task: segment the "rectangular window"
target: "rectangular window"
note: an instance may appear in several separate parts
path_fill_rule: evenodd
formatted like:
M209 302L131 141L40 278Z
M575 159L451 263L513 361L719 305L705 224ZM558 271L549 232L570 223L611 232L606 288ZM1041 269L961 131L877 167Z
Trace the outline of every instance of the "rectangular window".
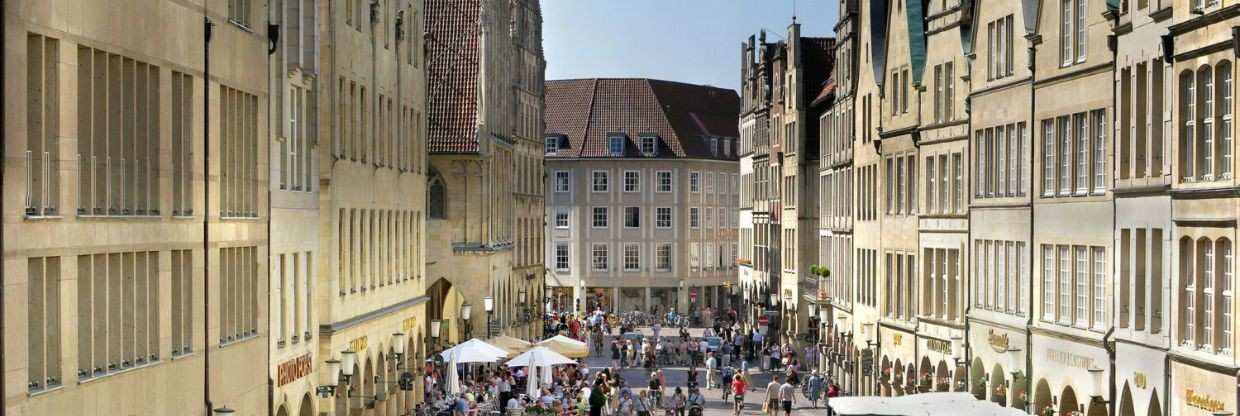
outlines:
M1072 151L1071 128L1069 118L1065 116L1058 119L1059 133L1059 163L1060 195L1070 195L1072 188L1071 184L1072 156Z
M700 228L700 207L689 207L689 224L691 228Z
M256 247L232 247L220 249L220 266L219 277L222 289L219 294L220 308L220 322L224 323L220 341L221 345L246 339L257 335L257 322L258 264Z
M568 243L556 243L555 250L555 267L557 271L564 272L569 271L569 247Z
M1106 307L1105 299L1106 289L1105 284L1106 280L1105 263L1105 256L1104 249L1100 247L1093 247L1093 270L1092 293L1092 328L1096 330L1103 330L1106 325L1105 315Z
M954 118L954 79L953 62L946 62L944 68L944 118L947 122Z
M1061 66L1069 66L1073 61L1073 45L1074 47L1073 36L1074 32L1073 25L1074 20L1073 15L1074 8L1073 4L1074 0L1061 0L1060 33L1061 61Z
M609 263L609 249L607 244L603 243L594 243L591 248L592 268L593 271L607 271Z
M1072 321L1072 281L1072 260L1069 246L1058 246L1059 254L1059 266L1058 305L1059 313L1057 320L1060 324L1069 325Z
M656 207L656 222L655 226L662 229L671 228L673 223L672 216L673 216L671 207Z
M171 332L172 356L176 356L191 353L193 345L193 299L194 287L192 250L171 250ZM89 315L89 307L84 309ZM89 297L85 300L89 306ZM83 300L79 298L79 305ZM79 284L85 283L81 280Z
M559 170L554 172L555 182L555 192L560 193L566 193L570 191L570 172L568 171Z
M27 260L27 336L27 355L28 394L62 385L61 365L60 296L60 257L32 257ZM89 344L90 338L78 341Z
M623 174L624 185L624 192L640 192L640 171L625 170Z
M159 304L159 252L127 252L78 256L78 294L79 379L101 376L159 360L160 321Z
M220 137L220 204L221 216L239 218L258 218L257 202L258 190L258 166L257 155L259 150L257 125L258 105L258 96L220 85Z
M643 154L648 157L652 157L657 156L657 137L646 136L641 138L641 150Z
M1087 248L1082 246L1077 246L1073 248L1076 261L1074 293L1075 295L1075 308L1074 321L1075 325L1082 328L1087 327L1090 317L1088 313L1090 306L1090 260L1087 252Z
M194 88L194 78L190 75L173 71L171 85L172 89L171 122L171 145L173 216L193 216L193 148L193 130L195 126L193 118Z
M1056 151L1055 147L1056 141L1054 135L1054 122L1049 119L1042 122L1042 131L1044 136L1043 153L1043 166L1044 170L1043 177L1044 181L1043 186L1043 196L1052 196L1055 191L1055 157Z
M545 154L550 155L558 153L559 147L560 137L556 136L549 136L544 139L545 150Z
M609 175L607 171L592 171L592 192L609 192Z
M25 216L58 216L59 196L59 129L60 125L59 96L59 40L30 33L27 38L27 63L26 110L27 114L26 133L27 145L25 150L26 184Z
M565 229L569 228L569 213L568 209L564 208L557 208L555 215L555 220L554 224L557 229Z
M624 228L640 228L640 207L624 207Z
M961 213L964 211L965 203L963 195L963 178L962 155L959 153L954 153L951 155L952 161L952 169L951 174L954 179L952 189L953 195L951 199L952 207L951 211Z
M228 0L228 17L230 21L236 24L247 28L251 27L251 21L250 14L251 4L250 0Z
M671 171L656 171L656 175L657 183L656 192L665 193L672 192L673 188L673 177Z
M609 144L608 148L610 156L622 156L624 153L624 136L610 136L609 139Z
M592 207L592 228L607 228L609 225L608 217L609 209L608 207Z
M640 270L640 246L637 244L624 244L624 271L628 272Z
M689 191L695 193L700 191L700 172L689 172Z
M1093 145L1093 190L1097 193L1103 193L1106 189L1106 125L1104 110L1096 110L1091 112L1092 121Z
M1223 263L1222 278L1219 289L1221 292L1221 300L1219 309L1221 314L1220 327L1221 333L1219 343L1219 349L1224 353L1230 353L1233 348L1233 338L1232 338L1234 322L1232 318L1233 296L1233 285L1234 279L1233 268L1234 266L1232 244L1228 241L1221 241L1219 242Z
M672 270L672 243L660 243L656 249L656 270L659 271L668 272Z
M1077 63L1084 62L1086 58L1087 36L1086 15L1087 17L1088 0L1076 0L1077 11L1075 15L1076 19L1075 26L1075 37L1076 45L1075 50Z
M935 170L935 156L928 156L925 161L926 175L926 208L928 213L938 213L939 209L937 205L936 182L937 176Z
M1222 85L1220 90L1222 103L1219 109L1222 124L1219 131L1221 143L1220 147L1221 153L1221 179L1228 179L1232 178L1233 160L1233 106L1233 85L1230 65L1220 65L1216 71Z
M1042 311L1043 312L1042 319L1046 322L1053 322L1055 315L1055 264L1054 249L1052 245L1043 245L1043 267L1042 298L1043 302Z

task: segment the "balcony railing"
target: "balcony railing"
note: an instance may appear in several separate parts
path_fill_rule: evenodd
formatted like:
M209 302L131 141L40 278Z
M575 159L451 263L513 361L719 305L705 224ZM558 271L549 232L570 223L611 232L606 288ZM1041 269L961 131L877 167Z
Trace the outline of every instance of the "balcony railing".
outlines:
M39 152L36 157L35 152L28 150L25 152L26 170L26 184L25 215L31 217L54 216L58 214L58 162L51 157L50 152Z

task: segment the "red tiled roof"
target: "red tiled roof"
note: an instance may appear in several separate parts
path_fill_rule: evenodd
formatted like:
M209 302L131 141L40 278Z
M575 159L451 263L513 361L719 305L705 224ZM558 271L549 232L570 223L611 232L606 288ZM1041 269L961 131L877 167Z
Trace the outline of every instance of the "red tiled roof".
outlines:
M481 0L433 0L426 3L425 24L429 35L428 84L427 111L428 115L429 149L430 153L470 153L478 151L477 130L480 20Z
M639 156L639 137L652 134L661 137L657 157L683 158L734 159L736 152L732 150L730 158L711 154L709 138L730 138L734 150L738 136L739 97L735 91L714 87L647 79L577 79L573 80L547 81L546 86L546 131L548 135L562 135L566 137L555 157L609 157L607 138L614 133L624 133L628 138L624 156Z

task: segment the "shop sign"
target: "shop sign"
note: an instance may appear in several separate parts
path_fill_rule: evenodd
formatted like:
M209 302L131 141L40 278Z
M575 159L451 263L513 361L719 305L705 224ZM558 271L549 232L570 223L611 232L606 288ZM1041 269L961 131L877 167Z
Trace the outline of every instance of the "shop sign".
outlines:
M412 316L407 318L402 321L402 330L407 334L412 334L413 330L417 324L417 316Z
M996 333L995 329L990 329L988 333L988 343L996 353L1004 353L1008 351L1010 346L1010 341L1008 335L1005 333Z
M349 342L350 347L349 351L356 352L360 352L365 351L368 345L368 336L362 336L354 339Z
M303 355L281 363L277 366L277 386L281 387L308 375L311 371L312 365L311 353L307 353Z
M951 344L947 341L940 340L936 339L927 339L926 344L927 349L945 355L951 355Z
M1141 389L1148 389L1148 379L1146 374L1141 372L1134 372L1133 380L1135 386Z
M1185 401L1188 406L1210 412L1221 412L1224 408L1224 403L1221 401L1199 393L1191 389L1186 389L1185 394Z
M1093 367L1094 360L1091 358L1078 355L1063 351L1048 349L1047 352L1047 359L1053 362L1058 363L1067 367L1074 367L1088 370Z

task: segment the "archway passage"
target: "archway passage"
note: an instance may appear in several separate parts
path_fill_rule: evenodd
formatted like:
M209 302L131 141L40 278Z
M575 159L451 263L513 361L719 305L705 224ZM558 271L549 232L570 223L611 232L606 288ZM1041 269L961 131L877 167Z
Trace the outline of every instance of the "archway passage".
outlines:
M1163 414L1161 407L1158 393L1156 389L1152 390L1149 408L1147 416L1162 416Z
M893 393L891 392L892 374L892 365L887 356L883 356L881 360L880 372L881 396L889 396Z
M918 387L920 392L928 392L932 390L934 385L934 373L935 371L933 365L928 357L924 356L919 364L920 370L918 375L919 379Z
M1131 392L1129 385L1125 382L1121 395L1119 403L1119 416L1135 416L1135 412Z
M997 364L991 370L989 387L991 391L990 396L991 401L1001 406L1007 406L1007 386L1006 373L1001 365Z
M970 376L969 378L972 384L971 393L979 400L985 400L987 396L985 389L986 384L984 364L982 362L979 358L975 358L972 364L969 372Z
M1059 400L1059 409L1057 414L1063 415L1074 414L1071 412L1078 412L1080 409L1074 391L1071 386L1065 386Z
M1010 403L1010 407L1020 409L1027 409L1028 405L1028 380L1024 373L1018 371L1014 371L1011 376Z
M952 381L946 361L941 360L936 367L935 376L935 391L943 392L947 392L951 390Z
M279 407L275 414L277 415L275 416L288 416L288 411L285 405L281 404Z
M1035 389L1034 406L1035 414L1045 414L1047 408L1052 408L1052 394L1049 385L1045 379L1040 379L1037 384Z
M440 334L432 334L432 338L441 346L462 342L463 331L461 322L457 322L464 301L464 297L450 281L441 277L432 284L426 291L430 298L427 308L428 322L437 320L441 322Z
M303 396L299 407L298 416L313 416L313 410L312 406L313 400L311 395L307 394Z
M892 395L901 396L904 394L904 385L905 371L904 366L901 360L897 359L892 370L892 377L891 381L892 387Z

